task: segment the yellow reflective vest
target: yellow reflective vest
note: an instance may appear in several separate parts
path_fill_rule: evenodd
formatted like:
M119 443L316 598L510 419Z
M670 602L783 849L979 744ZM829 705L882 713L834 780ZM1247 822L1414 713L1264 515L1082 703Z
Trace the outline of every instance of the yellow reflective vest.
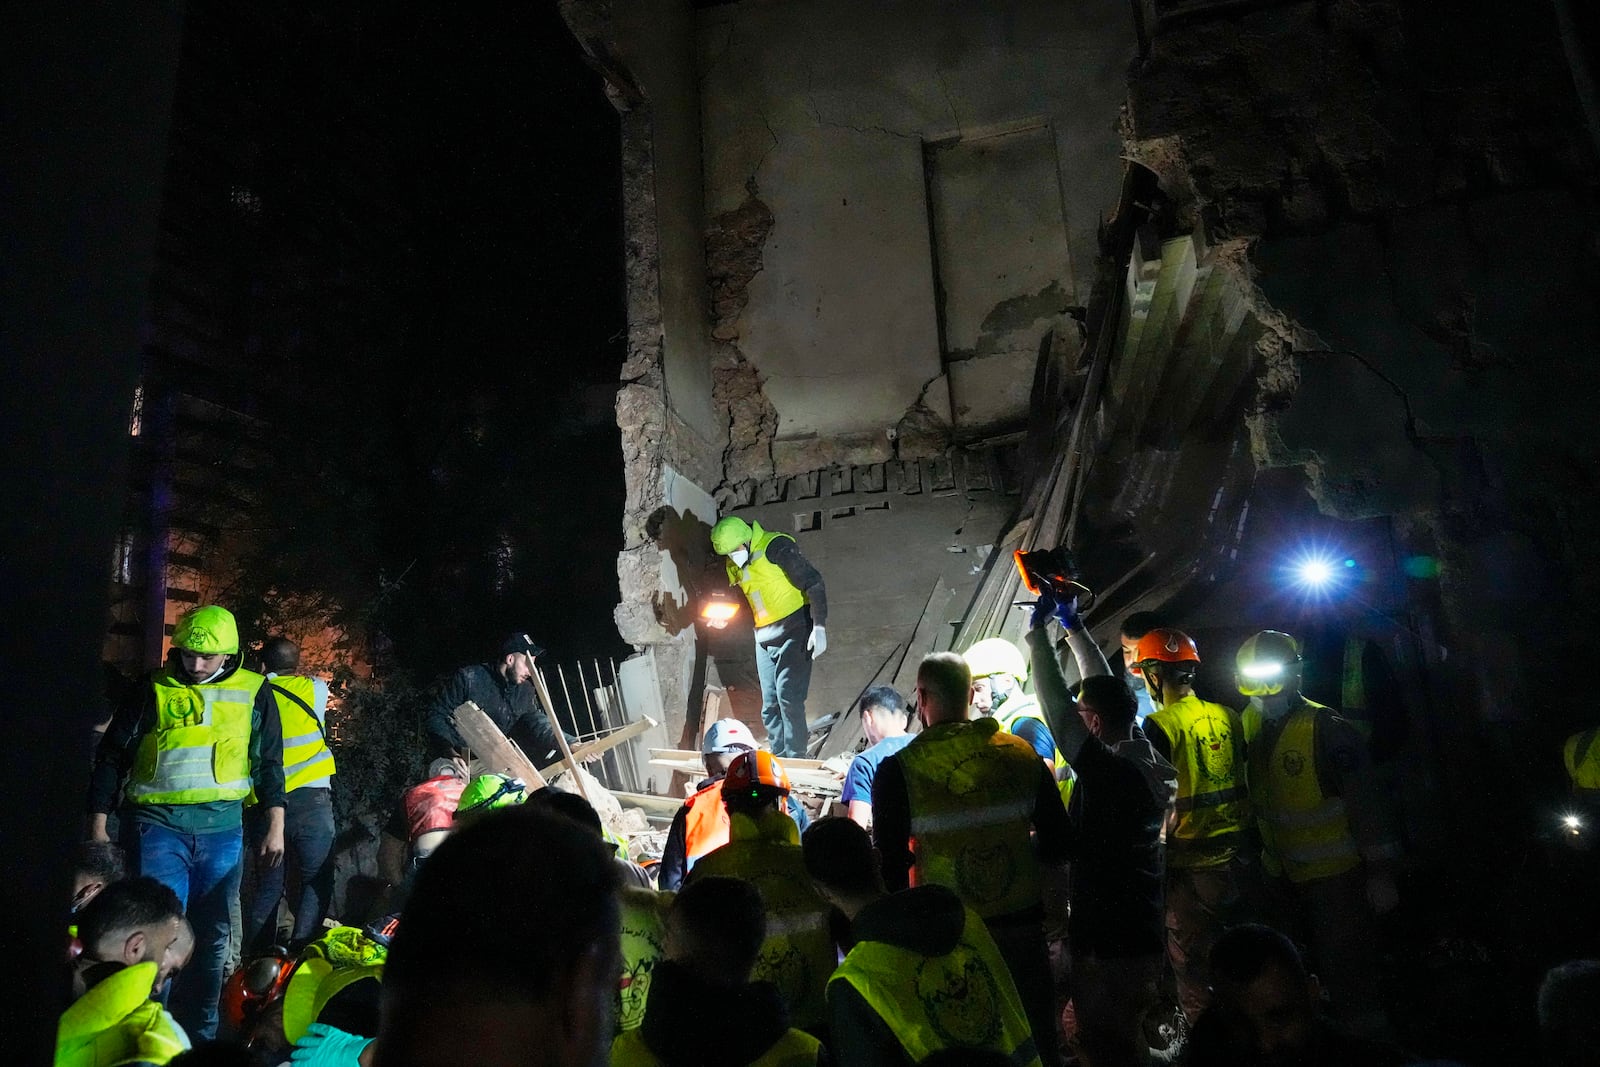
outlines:
M750 546L750 558L742 569L728 561L727 570L730 581L741 589L750 605L755 626L759 628L781 620L801 609L808 602L804 592L790 582L783 569L766 559L767 547L780 538L794 539L786 534L766 531L757 523L752 523L753 535Z
M897 754L906 782L911 816L912 885L944 884L985 919L1037 908L1041 902L1041 882L1030 834L1039 778L1039 756L1028 743L1000 730L998 721L986 716L975 721L941 723L928 728Z
M156 725L140 741L127 787L127 799L134 804L191 804L241 799L251 793L249 758L254 700L265 680L261 675L241 669L214 683L190 684L176 678L166 667L151 676L156 698Z
M1176 868L1218 867L1229 862L1240 846L1251 817L1247 794L1242 727L1238 714L1226 706L1205 701L1191 693L1146 717L1146 732L1152 723L1166 736L1179 783L1175 804L1177 819L1167 841L1168 866Z
M626 887L620 894L622 971L618 988L616 1027L618 1032L637 1029L643 1021L651 981L655 967L665 956L665 937L666 915L676 894Z
M92 987L63 1013L59 1022L54 1067L112 1067L134 1063L165 1064L189 1047L187 1040L159 1003L151 999L151 990L158 973L158 963L150 961L123 968Z
M316 695L312 678L278 675L268 679L280 713L283 738L283 761L286 793L307 785L326 786L336 770L334 758L328 747L322 725L307 708L313 708Z
M1302 698L1302 702L1288 713L1274 739L1262 737L1269 723L1255 702L1243 713L1244 736L1249 747L1248 762L1250 800L1262 837L1264 856L1269 872L1278 867L1291 882L1303 883L1338 875L1359 867L1361 859L1342 798L1323 793L1316 764L1318 723L1330 709Z
M1565 766L1572 783L1574 793L1587 799L1600 799L1600 726L1568 738L1564 745L1563 756Z
M1016 1067L1038 1066L1041 1062L1021 1000L1004 959L977 913L968 907L960 941L950 953L936 958L882 942L866 941L856 944L834 972L829 985L843 981L854 988L897 1037L908 1059L915 1064L942 1050L978 1050L1002 1053Z
M822 1043L814 1037L797 1029L790 1029L758 1057L750 1062L750 1067L813 1067L817 1062ZM612 1043L609 1062L614 1067L657 1067L665 1062L649 1049L639 1029L630 1029L617 1036ZM706 1034L706 1040L715 1041L715 1034Z
M796 1027L818 1029L826 1023L825 986L838 960L829 925L831 907L816 890L805 868L796 825L787 814L766 810L756 817L736 813L730 817L730 842L703 857L685 879L685 887L707 877L733 877L752 884L760 894L767 913L766 936L753 972L753 980L773 982Z
M997 709L998 713L994 717L1005 732L1015 735L1017 720L1030 719L1039 722L1049 729L1049 724L1034 698L1022 693L1009 698ZM1064 808L1068 806L1075 783L1075 773L1063 754L1057 746L1054 750L1052 769L1057 779L1057 786Z

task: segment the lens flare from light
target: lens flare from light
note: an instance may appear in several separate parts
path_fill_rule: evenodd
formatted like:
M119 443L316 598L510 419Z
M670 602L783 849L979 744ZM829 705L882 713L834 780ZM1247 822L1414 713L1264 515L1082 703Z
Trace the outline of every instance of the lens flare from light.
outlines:
M1320 589L1325 587L1333 580L1334 572L1332 564L1323 558L1313 558L1304 561L1297 566L1297 574L1302 584L1314 589Z
M1359 580L1359 570L1355 560L1349 558L1334 545L1306 545L1284 562L1281 572L1283 582L1307 599L1321 601L1332 600Z

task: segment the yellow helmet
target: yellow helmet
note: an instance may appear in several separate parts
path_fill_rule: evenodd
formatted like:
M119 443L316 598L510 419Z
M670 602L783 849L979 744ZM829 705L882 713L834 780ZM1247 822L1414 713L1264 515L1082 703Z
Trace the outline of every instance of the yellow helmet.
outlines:
M985 677L1002 674L1011 676L1020 684L1027 679L1028 669L1026 659L1014 644L1002 638L989 638L980 641L970 647L963 655L974 680Z
M1302 656L1299 644L1293 636L1277 630L1264 630L1247 639L1240 648L1236 657L1236 684L1241 694L1248 696L1266 696L1277 695L1292 685L1297 689Z
M745 520L736 516L728 516L719 520L712 529L710 534L713 550L720 555L727 555L736 548L751 541L754 535L754 530Z
M174 629L172 643L174 647L202 655L237 654L239 642L235 617L226 609L214 604L193 609L182 616Z

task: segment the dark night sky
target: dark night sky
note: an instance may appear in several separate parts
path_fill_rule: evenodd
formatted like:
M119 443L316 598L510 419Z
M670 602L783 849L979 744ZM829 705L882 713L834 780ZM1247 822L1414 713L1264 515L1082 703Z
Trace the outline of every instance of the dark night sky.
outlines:
M243 183L263 204L216 253L247 376L280 448L256 571L260 583L331 593L390 637L401 662L425 675L477 654L502 630L529 628L560 657L622 655L613 625L622 497L620 444L609 405L624 351L617 116L552 5L465 7L380 3L260 15L213 2L191 5L169 183L191 180L214 198ZM168 196L165 215L182 219L196 201Z

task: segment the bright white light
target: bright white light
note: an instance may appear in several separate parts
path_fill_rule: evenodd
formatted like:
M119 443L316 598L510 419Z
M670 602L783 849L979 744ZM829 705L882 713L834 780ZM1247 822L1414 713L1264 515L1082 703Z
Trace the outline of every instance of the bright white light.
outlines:
M1303 561L1298 568L1298 575L1302 583L1314 589L1319 589L1325 587L1332 581L1335 572L1332 563L1325 559L1319 558L1314 558Z
M1562 817L1563 826L1567 829L1575 832L1582 829L1582 820L1577 814L1567 814Z
M1275 662L1257 662L1244 667L1241 672L1246 677L1253 680L1263 680L1276 678L1282 675L1284 668L1283 664Z

